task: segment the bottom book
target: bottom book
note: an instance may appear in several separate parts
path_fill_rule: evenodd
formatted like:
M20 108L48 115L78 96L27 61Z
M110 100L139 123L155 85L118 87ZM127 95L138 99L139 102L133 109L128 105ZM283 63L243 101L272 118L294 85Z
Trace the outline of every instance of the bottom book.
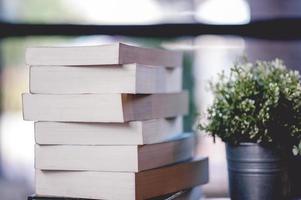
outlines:
M173 193L207 183L208 181L208 158L200 158L190 161L173 165L135 173L129 172L110 172L88 171L46 171L36 170L36 196L67 197L92 199L137 200L147 199Z
M175 193L169 194L162 196L149 199L150 200L199 200L203 199L203 194L200 186L193 187L195 188L180 191ZM70 198L56 197L34 196L35 195L28 197L28 200L94 200L96 199L92 199L74 198Z

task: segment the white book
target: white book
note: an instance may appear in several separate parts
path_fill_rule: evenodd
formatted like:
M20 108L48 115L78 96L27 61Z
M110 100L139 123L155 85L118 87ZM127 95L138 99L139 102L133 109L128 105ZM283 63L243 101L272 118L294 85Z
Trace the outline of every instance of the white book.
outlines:
M148 199L150 200L200 200L204 198L202 190L201 185L195 187L170 194L152 198ZM32 200L81 200L77 198L64 198L56 197L36 196L36 195L29 198ZM85 199L80 199L83 200Z
M49 196L100 199L123 200L141 200L172 193L204 184L208 182L208 158L200 158L195 160L164 167L148 170L136 173L132 172L109 172L87 171L46 171L36 170L36 176L35 187L37 196Z
M69 94L92 93L125 93L140 94L163 93L180 92L182 87L182 67L174 68L154 67L136 64L124 64L126 65L110 66L32 66L30 68L30 93L51 94Z
M23 116L25 120L40 121L54 121L77 122L117 122L140 121L152 119L172 117L184 115L188 112L188 93L184 91L179 93L142 95L120 94L90 94L68 95L29 94L23 94Z
M194 150L194 134L190 134L186 133L172 140L156 144L140 145L124 145L120 146L102 145L40 145L36 144L35 149L35 168L43 170L72 170L105 171L128 172L137 172L164 166L187 160L192 158Z
M165 141L178 136L183 132L183 123L182 117L178 117L174 118L165 118L142 121L135 121L123 123L88 123L56 122L35 122L35 139L36 143L41 145L50 144L81 145L140 145L157 143Z
M26 52L26 63L29 65L111 65L126 64L135 63L147 65L159 66L174 67L178 67L182 65L182 53L178 52L160 49L137 47L119 43L104 45L94 46L83 46L61 47L36 47L28 48Z

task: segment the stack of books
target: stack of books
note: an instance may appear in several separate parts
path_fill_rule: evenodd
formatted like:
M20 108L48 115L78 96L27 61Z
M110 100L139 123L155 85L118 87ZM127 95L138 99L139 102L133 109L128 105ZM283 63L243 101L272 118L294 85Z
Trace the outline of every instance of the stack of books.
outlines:
M23 95L23 115L25 120L35 121L35 177L35 188L36 196L31 199L55 198L116 199L128 200L156 198L160 196L174 195L183 190L184 199L196 200L200 198L199 186L208 182L208 158L193 158L195 143L195 138L193 134L183 133L182 116L188 113L188 93L182 90L182 55L178 52L157 49L141 48L118 43L109 45L84 47L41 47L29 48L26 53L26 60L30 68L30 93Z

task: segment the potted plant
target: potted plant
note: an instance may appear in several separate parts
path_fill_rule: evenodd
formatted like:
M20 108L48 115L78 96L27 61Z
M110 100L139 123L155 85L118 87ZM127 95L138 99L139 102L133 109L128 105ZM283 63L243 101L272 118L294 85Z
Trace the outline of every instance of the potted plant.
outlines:
M205 123L200 123L198 127L214 137L218 136L226 143L226 147L229 178L230 193L231 199L237 199L241 200L252 199L263 199L267 200L284 199L288 198L291 187L288 181L288 176L292 155L300 155L301 151L301 91L300 76L298 72L287 69L281 60L277 59L269 62L263 61L259 61L255 63L244 62L238 63L233 66L229 75L220 74L218 82L210 84L214 95L214 102L208 109L205 119Z

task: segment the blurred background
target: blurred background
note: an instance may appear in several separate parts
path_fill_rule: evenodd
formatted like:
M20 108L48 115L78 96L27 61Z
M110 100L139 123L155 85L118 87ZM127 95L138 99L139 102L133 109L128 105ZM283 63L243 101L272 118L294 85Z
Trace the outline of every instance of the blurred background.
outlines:
M243 55L247 55L250 60L282 58L290 68L300 69L301 37L300 31L301 1L295 0L226 0L95 0L0 0L0 50L1 102L0 163L0 200L25 200L27 196L33 193L34 173L33 161L34 149L33 122L22 121L22 114L21 93L28 91L28 68L25 64L24 59L25 48L29 46L48 45L64 46L69 45L96 45L121 41L129 44L185 51L184 68L184 87L190 91L191 99L190 116L186 117L185 130L190 131L196 114L204 112L212 100L212 96L208 90L208 81L213 80L219 72L228 70L233 62ZM210 183L204 187L206 197L227 197L227 176L224 146L219 140L214 144L211 138L201 136L198 153L210 156Z

